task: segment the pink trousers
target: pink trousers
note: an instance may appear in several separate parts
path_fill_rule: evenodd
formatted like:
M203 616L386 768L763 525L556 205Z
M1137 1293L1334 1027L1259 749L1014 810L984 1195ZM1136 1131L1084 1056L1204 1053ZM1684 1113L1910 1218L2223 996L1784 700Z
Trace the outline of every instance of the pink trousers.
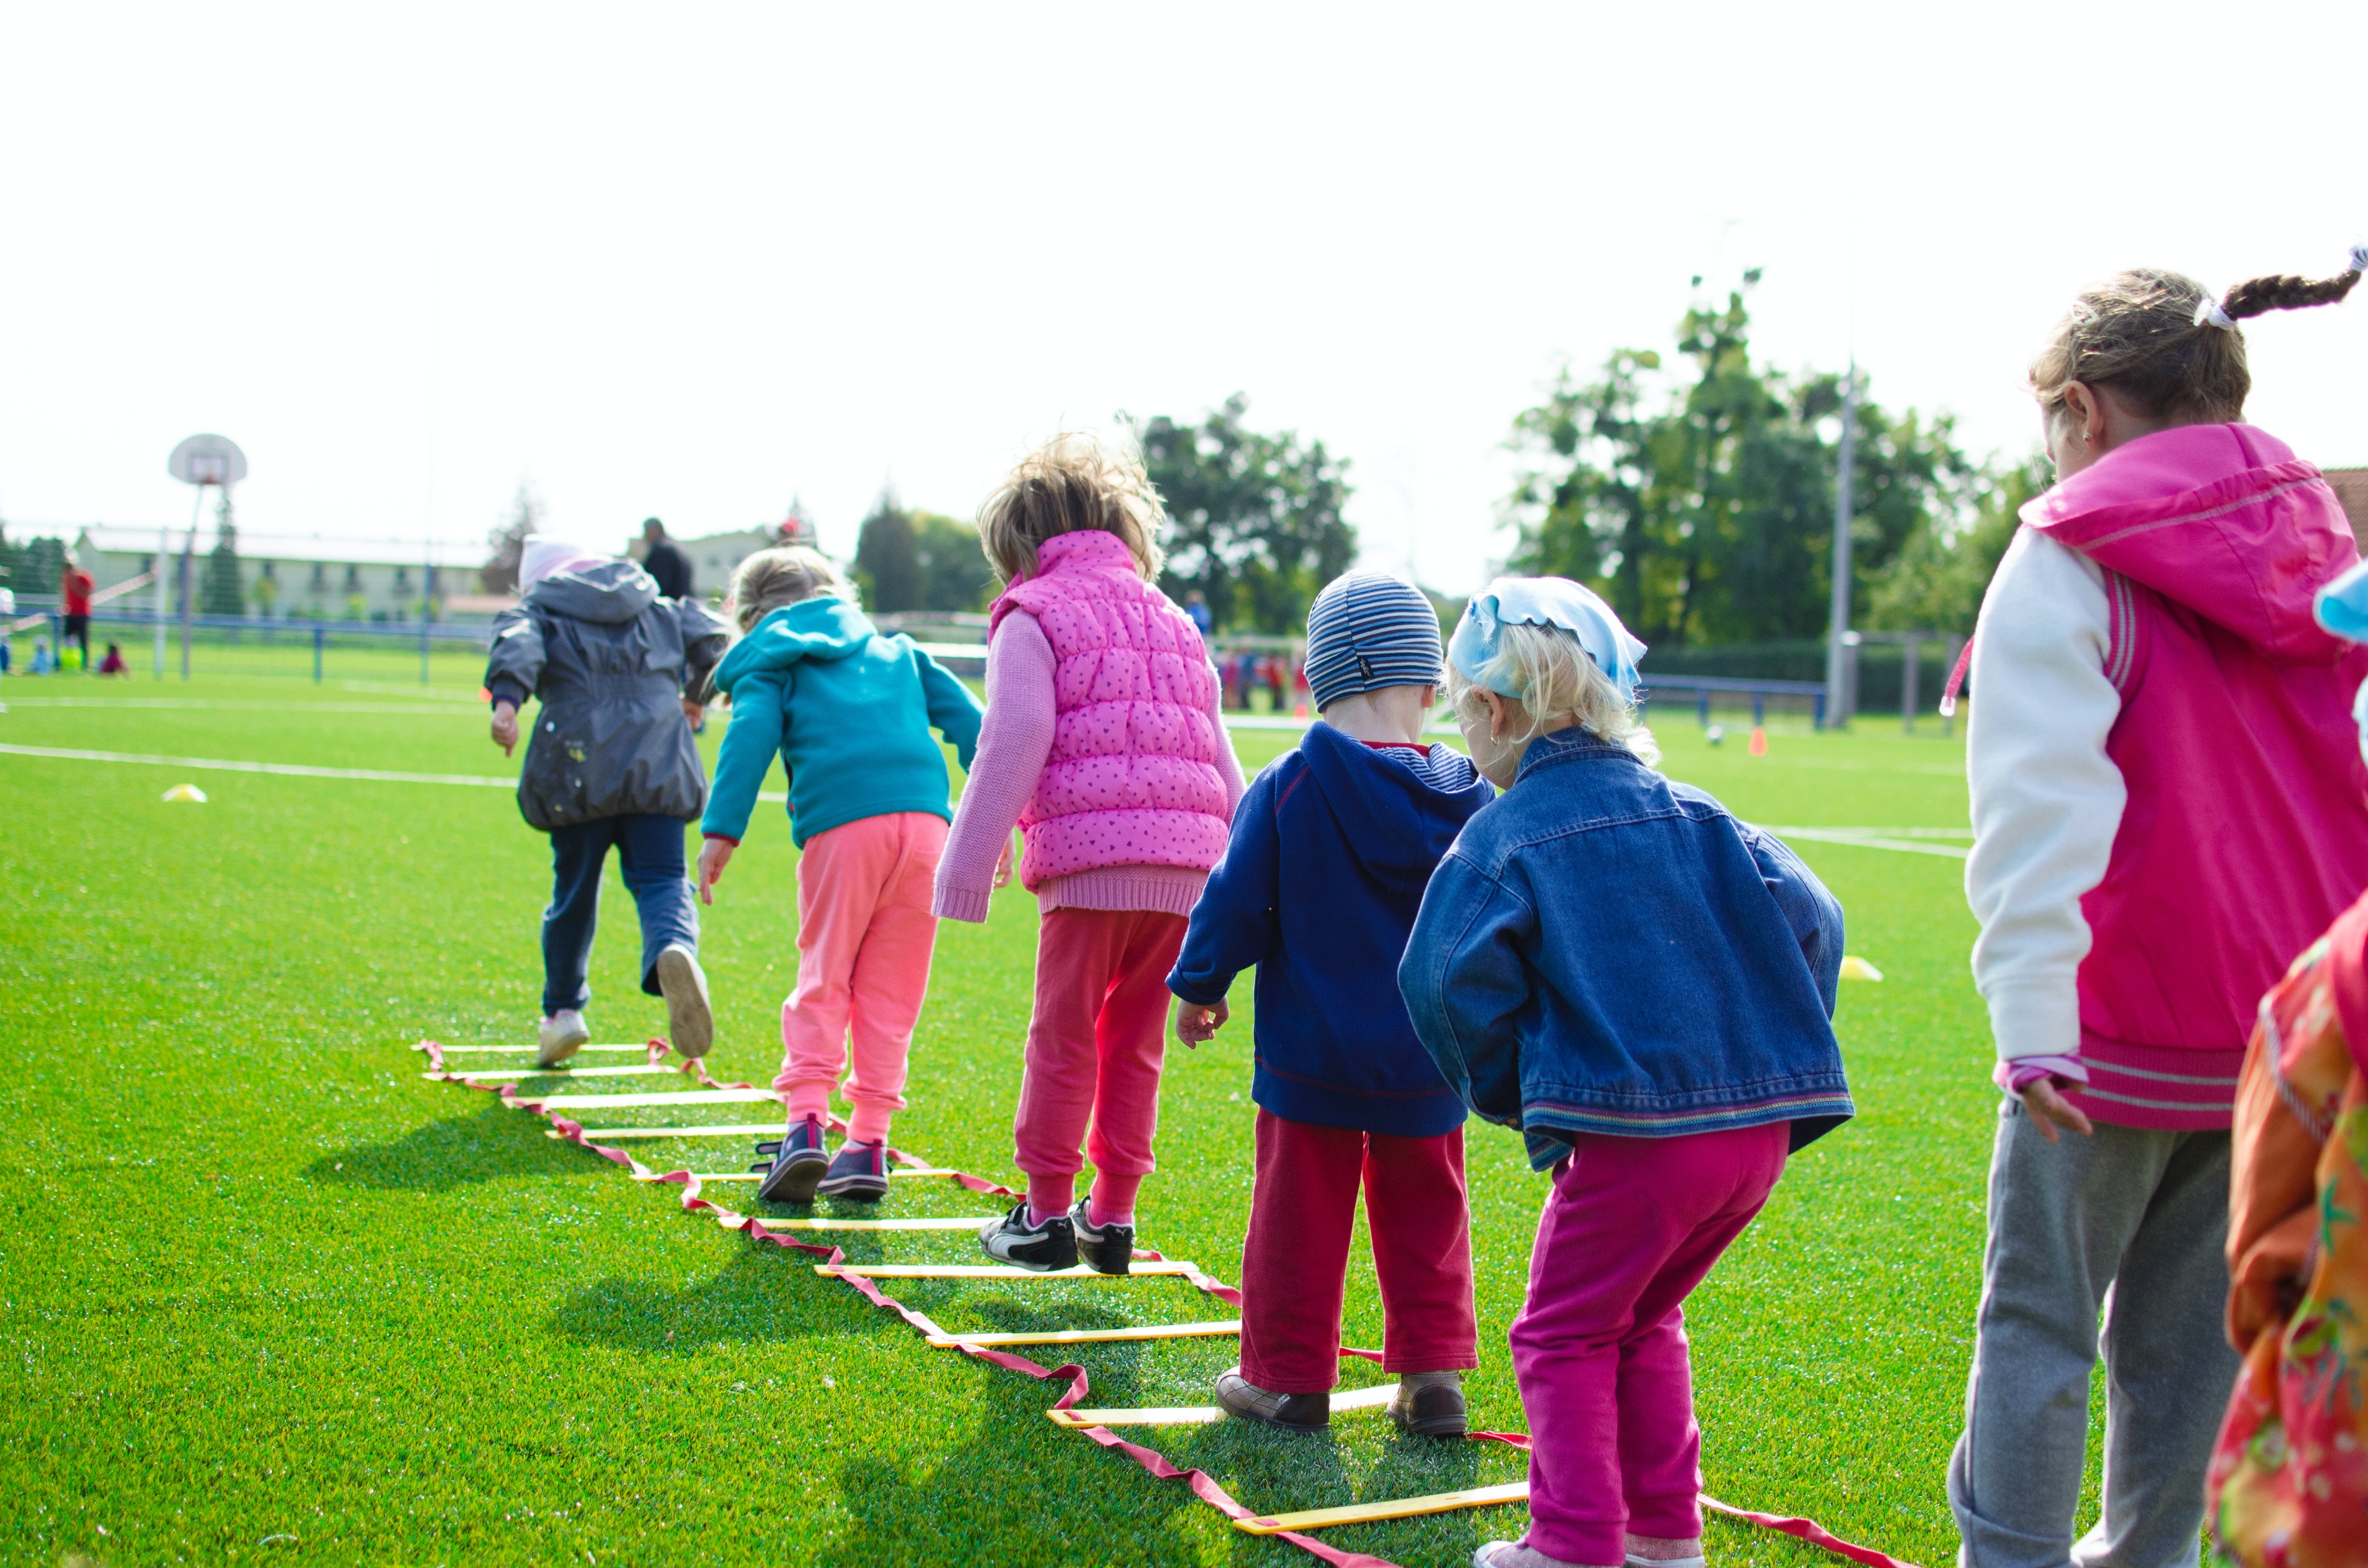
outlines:
M1261 1108L1256 1118L1256 1175L1243 1257L1241 1374L1258 1388L1286 1393L1328 1392L1338 1383L1341 1317L1360 1185L1363 1191L1384 1317L1383 1370L1394 1372L1464 1370L1479 1365L1462 1128L1432 1137L1404 1137L1279 1119Z
M1132 1212L1133 1190L1155 1165L1153 1156L1169 994L1165 983L1187 930L1187 918L1174 914L1061 907L1044 914L1040 929L1033 1014L1026 1044L1025 1069L1015 1123L1015 1163L1028 1176L1030 1206L1048 1211L1067 1207L1083 1142L1098 1174L1097 1200L1114 1212Z
M902 812L858 820L816 835L805 843L800 862L797 985L782 1006L783 1064L773 1086L787 1096L789 1117L825 1116L843 1073L851 1138L867 1142L885 1140L893 1113L902 1108L912 1032L926 995L936 924L930 906L934 877L949 830L946 821L928 812Z
M1586 1134L1555 1171L1533 1251L1528 1299L1509 1335L1517 1381L1531 1434L1530 1547L1549 1556L1579 1564L1622 1564L1625 1533L1683 1540L1702 1534L1700 1449L1680 1303L1760 1209L1784 1167L1790 1129L1782 1122L1754 1128L1660 1139Z

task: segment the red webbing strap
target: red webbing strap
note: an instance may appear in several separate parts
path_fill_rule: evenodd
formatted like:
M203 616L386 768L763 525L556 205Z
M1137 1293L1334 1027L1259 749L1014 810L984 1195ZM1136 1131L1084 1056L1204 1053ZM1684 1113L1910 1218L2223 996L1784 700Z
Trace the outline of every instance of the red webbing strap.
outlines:
M701 1196L700 1179L690 1171L654 1173L625 1151L588 1142L579 1122L531 1106L554 1131L643 1179L684 1187L681 1203L686 1212L709 1211L722 1227L837 1265L846 1260L841 1249L772 1232L759 1222ZM1183 1481L1195 1496L1234 1519L1258 1518L1202 1470L1179 1470L1154 1449L1121 1439L1103 1426L1076 1428L1097 1444L1121 1452L1156 1479ZM1869 1568L1916 1568L1913 1564L1835 1536L1812 1520L1739 1509L1704 1494L1700 1501L1705 1509L1791 1535ZM980 1360L1045 1381L1066 1377L1070 1382L1053 1408L1072 1409L1087 1396L1089 1378L1080 1363L1047 1369L1024 1357L957 1341L953 1346ZM926 1314L908 1308L863 1275L834 1276L875 1306L893 1312L924 1335L952 1337ZM1387 1559L1332 1548L1309 1533L1286 1531L1275 1535L1336 1568L1400 1568ZM477 1083L446 1071L438 1042L422 1040L415 1048L427 1054L433 1076L518 1102L513 1085ZM1243 1293L1194 1267L1183 1278L1206 1293L1239 1308ZM948 1176L973 1192L1018 1198L1014 1189L966 1173L948 1170ZM1467 1440L1499 1442L1527 1452L1531 1443L1525 1434L1485 1431L1467 1434ZM702 1060L690 1059L688 1063L709 1088L752 1087L718 1083L707 1074ZM940 1169L892 1148L886 1153L896 1164ZM1343 1346L1340 1354L1379 1362L1380 1352ZM664 1040L648 1042L653 1065L668 1052ZM1134 1256L1145 1261L1169 1261L1155 1249L1136 1249ZM828 1119L833 1130L845 1131L835 1115Z

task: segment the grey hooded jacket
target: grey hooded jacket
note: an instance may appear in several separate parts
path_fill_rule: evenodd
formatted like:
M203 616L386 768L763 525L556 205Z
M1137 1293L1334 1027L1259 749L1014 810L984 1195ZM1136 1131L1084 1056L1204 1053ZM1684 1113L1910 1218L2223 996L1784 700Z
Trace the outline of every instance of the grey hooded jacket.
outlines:
M684 692L699 688L727 646L724 623L700 602L662 597L653 578L631 561L618 561L541 579L494 623L485 685L495 699L522 704L528 691L540 698L517 793L525 821L541 830L610 816L642 813L695 820L707 803L707 778L679 701Z

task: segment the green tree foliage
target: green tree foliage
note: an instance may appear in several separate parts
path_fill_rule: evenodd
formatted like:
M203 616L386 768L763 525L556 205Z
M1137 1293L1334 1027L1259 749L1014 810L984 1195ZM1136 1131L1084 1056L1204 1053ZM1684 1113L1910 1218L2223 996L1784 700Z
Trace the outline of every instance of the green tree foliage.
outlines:
M0 586L9 587L17 596L55 594L60 591L66 544L61 538L40 537L19 543L12 541L0 530Z
M981 550L978 535L972 527L948 516L901 506L892 492L884 491L860 527L854 569L866 608L884 613L976 611L985 608L994 586L994 575Z
M1987 475L1969 516L1952 529L1945 518L1929 517L1912 535L1891 565L1869 575L1870 625L1878 630L1937 629L1971 635L1985 591L2017 527L2021 506L2051 486L2054 471L2044 454L2035 452L2018 464Z
M1356 553L1355 531L1341 514L1350 494L1344 460L1332 459L1321 441L1303 442L1295 432L1258 433L1244 426L1248 400L1238 392L1195 426L1160 415L1134 426L1151 479L1163 497L1172 523L1162 586L1177 599L1194 588L1202 594L1219 630L1245 625L1263 632L1286 633L1300 629L1315 591L1351 564Z
M900 506L892 492L883 490L871 513L860 523L854 569L859 578L863 602L868 608L885 614L920 609L923 580L918 542L910 513Z
M1840 378L1827 373L1787 374L1751 360L1747 295L1759 277L1755 269L1719 308L1691 307L1678 328L1674 367L1653 350L1617 350L1596 380L1581 384L1565 368L1544 402L1516 417L1513 444L1535 460L1512 498L1523 523L1514 567L1595 583L1647 643L1725 642L1821 636L1827 622L1834 487L1842 403ZM1958 449L1950 419L1889 413L1865 398L1858 402L1853 515L1854 620L1861 619L1873 585L1890 580L1911 540L1928 537L1943 546L1963 531L1991 480Z
M203 570L199 593L199 612L210 616L241 617L245 613L236 542L236 532L226 491L222 499L217 527L217 543L210 552Z
M939 514L916 510L911 514L916 560L921 578L921 608L932 611L957 612L984 610L992 599L996 586L995 574L983 551L978 533L971 524Z

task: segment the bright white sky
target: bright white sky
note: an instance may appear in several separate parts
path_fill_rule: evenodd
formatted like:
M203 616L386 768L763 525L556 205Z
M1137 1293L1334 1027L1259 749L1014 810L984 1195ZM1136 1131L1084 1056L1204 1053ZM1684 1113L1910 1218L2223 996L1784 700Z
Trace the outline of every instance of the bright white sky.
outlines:
M1463 590L1502 554L1507 427L1565 356L1590 367L1616 345L1664 346L1696 271L1718 285L1758 264L1759 345L1781 364L1838 367L1854 341L1879 399L1953 411L1976 451L2030 445L2021 368L2075 286L2126 264L2174 265L2217 287L2254 271L2330 272L2368 228L2367 5L2083 8L2056 4L1966 6L12 6L0 14L0 506L16 536L87 522L186 523L190 495L162 472L171 445L199 429L231 435L253 461L238 515L255 531L476 539L530 477L560 527L606 543L654 511L685 537L775 520L800 493L838 551L884 480L909 503L965 516L1017 453L1051 431L1130 411L1192 415L1240 388L1261 426L1294 426L1349 458L1367 560ZM2351 306L2253 324L2254 418L2323 464L2368 464L2368 288Z

